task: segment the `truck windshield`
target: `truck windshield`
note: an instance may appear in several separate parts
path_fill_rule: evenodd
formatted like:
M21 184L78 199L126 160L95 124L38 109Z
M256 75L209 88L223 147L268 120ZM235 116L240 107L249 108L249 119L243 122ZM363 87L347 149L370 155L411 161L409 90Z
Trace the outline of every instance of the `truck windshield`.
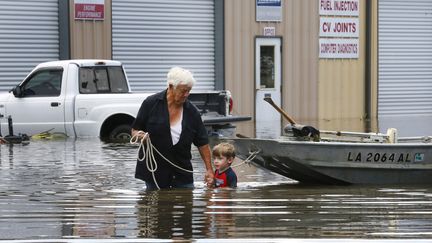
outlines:
M128 88L127 83L123 69L119 66L98 66L96 67L81 67L79 70L79 90L81 94L107 93L128 93Z

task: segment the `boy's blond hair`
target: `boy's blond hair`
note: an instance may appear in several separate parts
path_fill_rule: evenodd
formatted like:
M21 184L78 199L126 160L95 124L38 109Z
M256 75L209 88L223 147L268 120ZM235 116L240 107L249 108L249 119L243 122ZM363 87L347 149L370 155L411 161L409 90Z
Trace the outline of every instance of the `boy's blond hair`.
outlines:
M229 143L223 142L224 143L220 143L215 146L214 147L212 152L213 156L223 156L227 158L235 158L235 149L233 145Z

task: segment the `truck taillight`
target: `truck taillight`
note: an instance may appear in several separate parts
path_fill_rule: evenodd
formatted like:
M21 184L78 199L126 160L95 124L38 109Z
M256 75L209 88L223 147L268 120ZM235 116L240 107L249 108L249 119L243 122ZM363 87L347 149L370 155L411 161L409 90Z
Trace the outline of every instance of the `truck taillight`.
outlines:
M230 96L229 101L229 114L232 114L233 106L233 100Z

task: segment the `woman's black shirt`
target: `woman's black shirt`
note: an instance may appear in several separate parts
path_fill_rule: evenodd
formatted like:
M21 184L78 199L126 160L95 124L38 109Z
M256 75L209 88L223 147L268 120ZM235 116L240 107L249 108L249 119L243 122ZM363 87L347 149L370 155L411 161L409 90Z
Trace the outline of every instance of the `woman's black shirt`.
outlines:
M208 135L197 108L188 100L183 104L183 110L182 131L178 143L174 146L172 142L167 101L167 89L148 97L144 100L132 125L132 129L148 132L150 136L152 144L168 159L182 168L192 171L191 157L191 143L198 147L208 144ZM193 174L176 168L167 162L155 151L154 153L158 166L155 174L159 188L166 188L172 185L173 180L184 184L193 183ZM153 178L144 161L137 161L135 177L148 182L153 183ZM140 151L140 157L142 157L142 151Z

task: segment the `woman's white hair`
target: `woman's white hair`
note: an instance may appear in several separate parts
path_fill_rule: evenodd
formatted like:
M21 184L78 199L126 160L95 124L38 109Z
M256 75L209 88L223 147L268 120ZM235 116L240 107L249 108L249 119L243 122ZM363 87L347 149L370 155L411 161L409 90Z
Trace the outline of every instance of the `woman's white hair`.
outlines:
M174 67L169 70L169 71L167 75L167 82L168 86L173 85L175 89L179 84L183 84L187 85L191 87L195 84L196 80L194 79L193 75L189 70L181 68L182 67Z

